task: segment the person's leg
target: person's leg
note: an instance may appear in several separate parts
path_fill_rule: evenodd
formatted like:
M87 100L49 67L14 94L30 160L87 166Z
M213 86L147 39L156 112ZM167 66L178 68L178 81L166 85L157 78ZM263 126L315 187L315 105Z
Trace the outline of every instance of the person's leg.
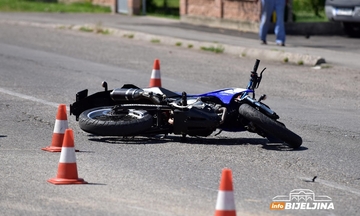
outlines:
M276 42L278 44L285 44L286 35L285 34L284 18L285 4L286 0L276 0L275 4L276 16L276 24L275 28Z
M260 40L266 42L266 38L271 20L271 16L274 10L274 1L276 0L262 0L262 9L260 26L259 33Z

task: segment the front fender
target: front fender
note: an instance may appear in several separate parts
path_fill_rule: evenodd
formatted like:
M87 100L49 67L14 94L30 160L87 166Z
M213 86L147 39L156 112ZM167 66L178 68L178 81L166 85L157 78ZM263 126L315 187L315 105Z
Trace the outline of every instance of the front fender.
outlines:
M271 118L275 120L279 119L279 117L274 111L270 109L270 107L265 104L254 99L248 96L241 101L244 103L246 103L250 105L255 108L256 108L261 112Z

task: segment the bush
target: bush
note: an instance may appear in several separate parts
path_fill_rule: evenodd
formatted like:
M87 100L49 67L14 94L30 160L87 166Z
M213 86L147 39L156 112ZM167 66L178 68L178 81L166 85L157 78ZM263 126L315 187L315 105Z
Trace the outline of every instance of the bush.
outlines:
M320 11L324 10L325 2L325 0L293 0L293 11L313 11L316 16L321 17L320 15Z
M149 13L161 14L168 15L179 16L179 0L146 0L146 11Z

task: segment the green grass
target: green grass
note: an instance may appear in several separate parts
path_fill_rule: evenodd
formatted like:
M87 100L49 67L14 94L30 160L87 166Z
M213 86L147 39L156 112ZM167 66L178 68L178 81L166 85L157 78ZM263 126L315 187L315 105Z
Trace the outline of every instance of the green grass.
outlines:
M123 36L130 39L134 38L134 34L124 34Z
M83 26L78 30L85 32L93 32L94 30L92 28L84 26Z
M151 42L154 43L160 43L160 40L158 39L152 39Z
M96 27L94 28L83 26L78 30L85 32L91 32L99 34L109 35L110 33L111 32L107 29L97 28Z
M146 15L157 17L162 18L166 18L171 19L180 20L180 15L173 15L163 14L159 12L147 12Z
M328 22L328 20L326 16L324 11L321 11L320 13L320 17L315 15L312 11L298 11L294 13L296 17L295 20L295 22Z
M110 7L105 7L92 5L90 2L80 3L67 4L52 2L45 2L44 0L40 1L28 0L0 0L0 11L7 12L64 12L79 13L77 12L84 13L110 13L111 11Z
M201 50L208 51L216 53L222 53L224 52L224 48L221 46L213 47L215 46L205 47L204 46L200 47Z
M88 32L92 32L98 34L109 35L111 33L110 30L103 28L102 29L101 23L98 23L94 28L86 26L83 26L79 28L79 31Z

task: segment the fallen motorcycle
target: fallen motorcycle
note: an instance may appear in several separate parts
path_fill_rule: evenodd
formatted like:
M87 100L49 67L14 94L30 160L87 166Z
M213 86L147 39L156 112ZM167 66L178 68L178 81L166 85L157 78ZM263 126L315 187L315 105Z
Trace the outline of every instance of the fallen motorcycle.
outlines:
M266 95L262 95L257 101L255 97L255 91L259 86L262 79L262 75L266 68L261 71L260 75L256 72L261 61L257 59L251 72L250 79L246 89L240 88L227 88L200 94L177 93L161 87L140 88L132 84L126 84L120 88L109 90L106 82L101 83L105 90L88 96L88 89L76 93L76 102L70 105L70 114L75 115L81 129L86 132L97 135L106 136L125 136L171 134L186 136L208 136L216 130L236 132L247 131L255 133L263 137L279 140L292 148L299 148L302 143L302 138L288 129L279 121L279 116L261 101L266 100Z

